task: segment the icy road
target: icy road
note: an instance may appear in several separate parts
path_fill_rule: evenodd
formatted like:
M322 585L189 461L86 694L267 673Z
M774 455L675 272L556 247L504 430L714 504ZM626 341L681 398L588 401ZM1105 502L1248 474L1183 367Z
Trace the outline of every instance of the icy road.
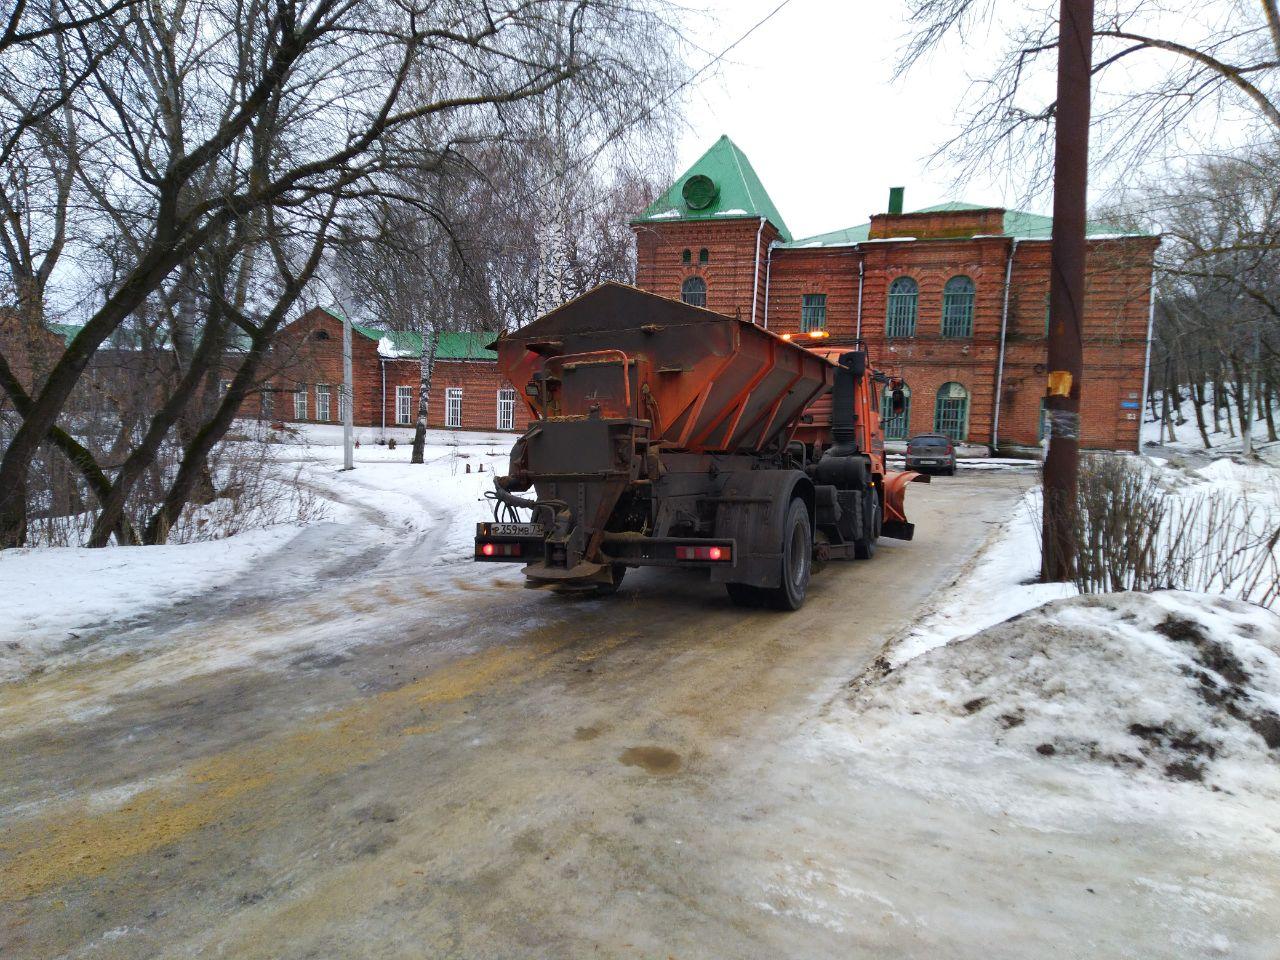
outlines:
M735 610L718 587L660 572L633 573L615 599L577 601L521 590L517 567L477 566L455 554L439 565L440 538L430 531L387 531L366 513L310 529L248 576L138 624L111 652L0 688L0 957L96 957L626 957L645 958L1181 956L1183 949L1148 937L1169 884L1184 881L1167 837L1141 842L1088 827L1058 833L870 783L788 745L964 567L1033 478L988 472L914 486L908 494L918 540L885 543L874 562L833 564L815 578L807 607L793 615Z

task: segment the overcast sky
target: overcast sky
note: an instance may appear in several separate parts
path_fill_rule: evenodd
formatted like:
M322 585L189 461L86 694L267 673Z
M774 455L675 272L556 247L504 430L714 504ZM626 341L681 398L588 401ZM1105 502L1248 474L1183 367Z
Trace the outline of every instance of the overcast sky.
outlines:
M895 83L891 76L905 30L900 0L794 0L729 55L719 75L699 81L686 102L688 127L680 143L677 172L689 166L723 133L744 149L791 231L798 237L853 225L886 208L889 186L904 185L908 210L952 199L1011 206L1019 200L1019 189L994 178L953 188L953 169L927 164L928 155L954 131L956 108L968 87L964 54L946 53ZM692 19L690 40L707 53L689 57L695 70L777 6L779 0L705 0L713 17ZM1038 212L1048 212L1048 198L1031 205Z

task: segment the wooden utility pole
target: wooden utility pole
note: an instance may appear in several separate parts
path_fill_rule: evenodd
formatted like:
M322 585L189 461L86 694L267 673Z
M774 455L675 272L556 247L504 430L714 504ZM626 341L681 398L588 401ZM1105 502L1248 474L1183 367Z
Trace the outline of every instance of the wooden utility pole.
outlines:
M1042 580L1068 581L1075 571L1075 546L1073 536L1077 506L1081 380L1083 372L1082 324L1084 312L1089 129L1094 0L1060 0L1051 268L1047 398L1046 405L1050 427L1048 452L1044 466L1044 495Z

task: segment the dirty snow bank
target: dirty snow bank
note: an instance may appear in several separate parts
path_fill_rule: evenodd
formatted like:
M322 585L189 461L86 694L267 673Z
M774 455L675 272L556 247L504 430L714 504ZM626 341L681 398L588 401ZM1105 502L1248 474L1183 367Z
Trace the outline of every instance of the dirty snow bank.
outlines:
M1004 525L995 530L969 567L937 600L930 611L888 650L885 658L895 667L938 646L975 633L1049 601L1075 596L1079 591L1070 583L1039 583L1042 492L1037 486L1023 496ZM1280 521L1280 471L1266 466L1237 463L1224 458L1189 472L1148 457L1134 460L1155 473L1171 499L1188 501L1208 495L1222 497L1224 508L1212 516L1215 523L1230 521L1252 528L1254 547L1261 550ZM1238 573L1250 567L1244 552L1231 558L1231 569ZM1194 557L1203 565L1210 561L1203 547ZM1270 547L1280 562L1280 543ZM1203 544L1212 539L1211 531L1204 531ZM1221 587L1220 577L1209 589Z
M886 655L887 661L896 666L937 647L994 625L1051 600L1074 596L1077 592L1072 584L1036 582L1040 567L1040 512L1042 497L1040 487L1029 490L1019 501L1007 522L995 530L970 566L941 596L930 611L890 648Z
M40 658L75 648L82 632L105 623L119 625L140 614L170 608L201 592L218 588L256 567L298 533L296 526L281 526L241 533L227 539L178 545L100 549L49 547L0 551L0 633L0 683L22 675Z
M1048 827L1067 828L1076 816L1101 815L1118 819L1188 815L1203 829L1243 835L1280 847L1271 812L1280 796L1280 617L1261 608L1232 600L1178 592L1103 595L1055 601L969 638L927 652L898 668L862 677L821 738L824 747L859 756L890 780L928 794L963 795L982 808Z

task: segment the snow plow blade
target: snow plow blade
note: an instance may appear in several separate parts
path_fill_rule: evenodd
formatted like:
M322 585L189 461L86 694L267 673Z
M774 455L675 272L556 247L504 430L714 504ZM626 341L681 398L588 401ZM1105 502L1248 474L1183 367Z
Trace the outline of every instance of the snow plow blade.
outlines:
M931 476L912 471L897 471L886 473L883 483L884 491L884 519L882 526L881 535L889 538L910 541L914 536L914 525L906 520L904 505L906 484L913 482L930 483Z

